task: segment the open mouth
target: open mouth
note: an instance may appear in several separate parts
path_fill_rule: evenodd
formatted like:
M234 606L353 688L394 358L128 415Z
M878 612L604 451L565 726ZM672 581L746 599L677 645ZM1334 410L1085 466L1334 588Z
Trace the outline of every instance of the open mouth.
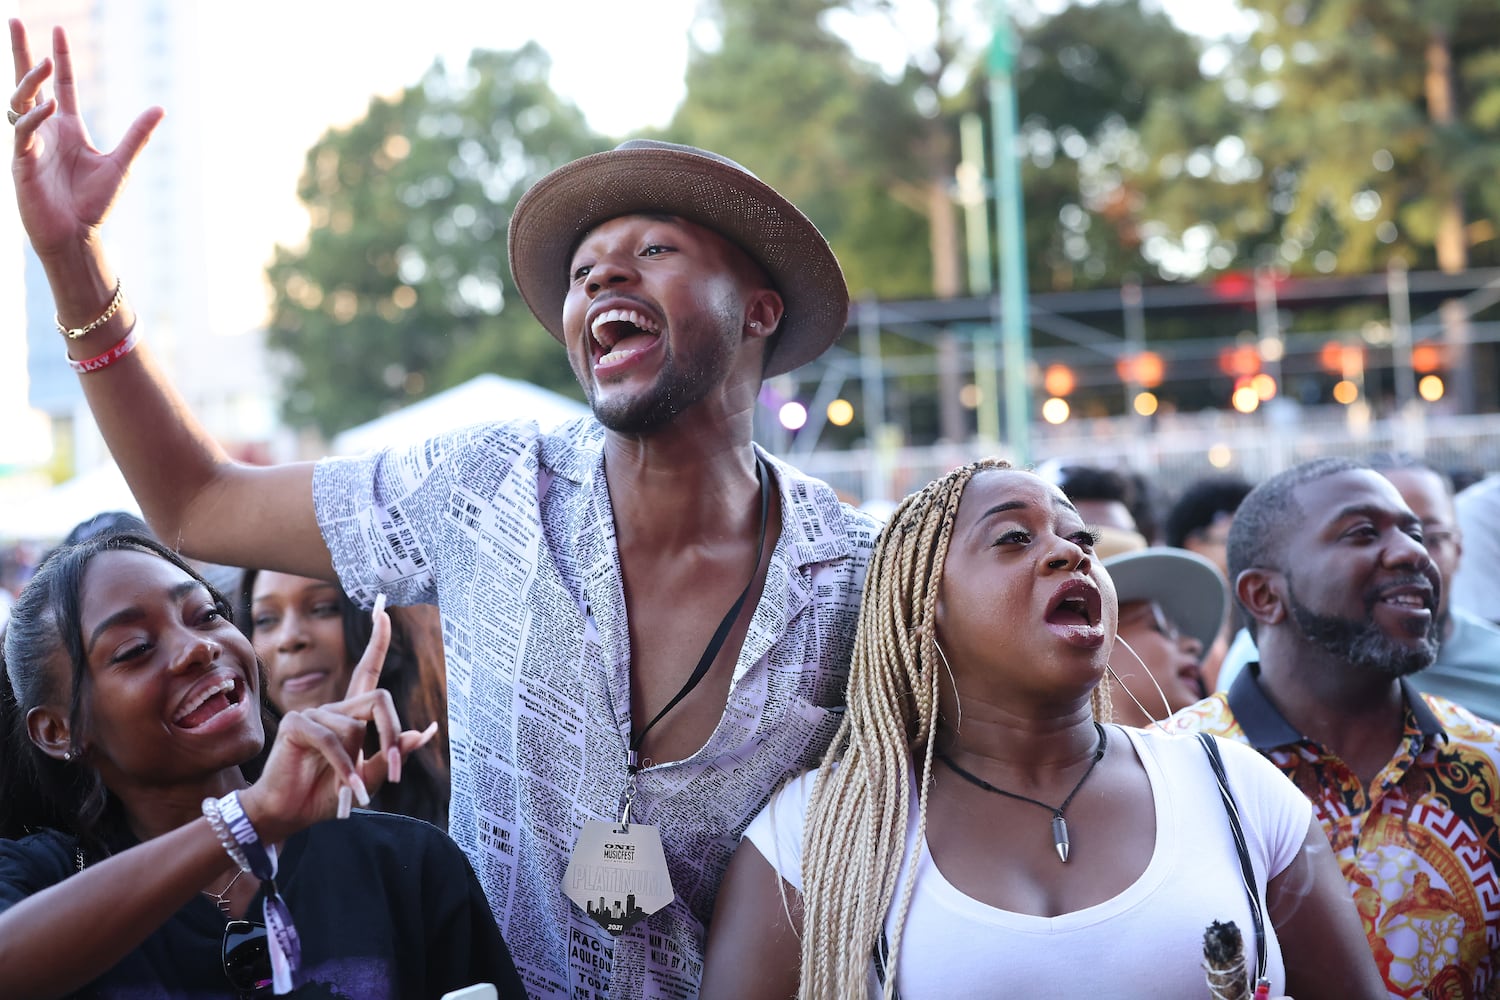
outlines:
M1102 600L1097 590L1079 579L1062 584L1049 603L1045 617L1047 624L1091 629L1099 623L1102 613Z
M1410 611L1433 611L1435 604L1435 595L1432 589L1424 584L1407 583L1390 586L1378 592L1377 599L1378 603Z
M237 707L244 698L244 690L239 680L231 676L222 676L198 687L185 699L171 720L179 728L191 730L199 728L218 716Z
M658 322L639 309L620 307L602 310L590 323L590 332L594 342L594 365L596 369L605 369L622 363L654 346L660 338L661 328Z

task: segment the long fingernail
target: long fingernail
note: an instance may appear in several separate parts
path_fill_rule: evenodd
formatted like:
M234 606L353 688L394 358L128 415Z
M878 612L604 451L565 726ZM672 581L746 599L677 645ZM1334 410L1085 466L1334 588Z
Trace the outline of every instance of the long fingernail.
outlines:
M419 741L418 746L424 746L432 740L436 735L438 731L438 723L434 720L422 733Z
M351 775L350 784L357 800L362 807L369 807L371 799L364 782L359 774L356 772Z
M385 593L378 593L375 599L372 611L372 616L377 617L385 610L387 602Z
M401 780L402 766L402 757L398 747L393 746L387 750L388 772L388 780L394 783L399 783Z
M346 785L341 785L338 790L337 818L341 819L345 819L349 817L352 811L352 790Z

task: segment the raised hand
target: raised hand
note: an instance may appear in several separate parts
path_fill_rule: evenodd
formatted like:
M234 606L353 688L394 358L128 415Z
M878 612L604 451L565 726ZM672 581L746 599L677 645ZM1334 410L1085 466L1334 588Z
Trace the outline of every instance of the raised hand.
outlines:
M25 27L19 19L9 21L16 86L9 99L9 109L19 116L14 125L13 176L21 218L36 252L44 259L88 246L122 189L132 165L165 113L159 108L150 108L137 117L113 152L101 152L93 144L78 110L77 89L66 34L61 28L53 28L53 57L34 64ZM54 99L44 99L43 86L55 76Z

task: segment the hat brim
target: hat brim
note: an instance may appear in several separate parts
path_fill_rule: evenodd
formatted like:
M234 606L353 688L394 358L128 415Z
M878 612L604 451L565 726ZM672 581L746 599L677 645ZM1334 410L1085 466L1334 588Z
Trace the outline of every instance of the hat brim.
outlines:
M547 175L520 198L509 225L508 248L511 271L523 299L542 325L557 339L563 342L562 311L569 284L568 269L573 251L585 234L607 220L632 213L662 213L677 216L712 229L741 248L763 267L783 301L784 316L764 369L767 376L786 373L818 357L841 336L847 322L850 295L833 251L811 221L772 188L737 166L679 148L643 147L610 150L573 161Z
M1156 601L1170 620L1187 634L1197 639L1206 652L1220 633L1230 597L1227 584L1215 564L1188 550L1168 547L1153 547L1123 554L1103 561L1103 565L1114 583L1120 605L1134 601Z

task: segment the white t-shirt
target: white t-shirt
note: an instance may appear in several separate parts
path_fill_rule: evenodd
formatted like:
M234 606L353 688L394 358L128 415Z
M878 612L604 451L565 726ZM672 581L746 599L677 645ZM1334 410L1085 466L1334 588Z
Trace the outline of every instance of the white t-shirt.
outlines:
M1206 753L1197 740L1113 726L1112 734L1125 733L1145 767L1155 799L1157 842L1143 875L1116 898L1052 918L1002 911L967 896L947 881L923 848L897 964L897 988L904 999L996 995L1091 996L1208 996L1201 964L1203 933L1211 922L1233 920L1245 936L1250 964L1254 961L1253 924L1228 821ZM1286 869L1302 846L1311 822L1311 805L1278 770L1248 746L1220 740L1226 772L1239 809L1262 901L1267 880ZM808 772L783 788L744 833L788 883L800 890L803 822L815 772ZM1284 992L1285 975L1278 942L1268 921L1268 971L1274 996ZM906 857L898 885L904 885L915 839L916 811L913 797ZM886 934L894 939L894 917L887 917Z

